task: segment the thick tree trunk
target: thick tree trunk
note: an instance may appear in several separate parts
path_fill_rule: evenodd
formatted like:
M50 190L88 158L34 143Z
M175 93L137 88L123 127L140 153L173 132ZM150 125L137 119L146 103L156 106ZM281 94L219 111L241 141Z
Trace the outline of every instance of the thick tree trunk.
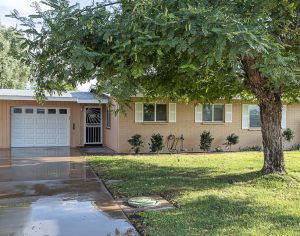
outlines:
M245 55L242 61L246 74L246 78L245 83L253 93L257 99L260 107L261 129L263 142L264 154L264 165L262 171L265 173L285 173L285 166L284 162L282 142L281 127L282 105L281 98L281 94L277 91L278 92L273 91L268 82L267 78L263 77L258 70L254 68L255 63L255 59L248 55Z
M262 136L264 151L264 165L262 171L265 173L284 173L285 171L282 142L281 126L282 106L281 99L272 93L273 96L269 98L259 101L261 121L261 128Z

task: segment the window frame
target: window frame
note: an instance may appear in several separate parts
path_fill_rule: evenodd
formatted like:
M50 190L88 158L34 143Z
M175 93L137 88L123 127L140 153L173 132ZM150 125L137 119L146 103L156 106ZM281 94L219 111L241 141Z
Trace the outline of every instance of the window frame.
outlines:
M106 110L106 128L109 129L111 128L111 113L112 113L110 109L108 107Z
M168 103L143 103L143 123L168 123L169 121L169 115L168 111L169 105ZM145 121L144 118L144 105L154 105L154 121ZM156 106L159 105L166 105L166 120L164 121L160 121L162 120L157 121L157 108Z
M259 112L260 114L260 107L256 104L248 104L248 125L249 129L255 129L253 130L257 129L261 129L261 122L259 127L252 127L250 126L251 122L251 118L250 111L251 107L258 107ZM260 117L259 118L260 120Z
M225 123L225 104L221 103L215 103L213 104L203 104L202 107L202 123L207 124L215 123L217 124L221 124ZM214 121L214 114L215 116L214 107L216 105L222 105L223 107L223 120L221 121ZM212 121L205 121L204 118L204 106L207 105L211 105L212 107Z

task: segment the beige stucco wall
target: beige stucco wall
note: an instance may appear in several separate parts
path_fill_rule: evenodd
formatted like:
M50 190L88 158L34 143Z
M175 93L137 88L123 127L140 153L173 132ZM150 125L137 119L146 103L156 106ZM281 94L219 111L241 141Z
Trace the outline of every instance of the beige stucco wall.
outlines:
M107 105L103 105L103 135L104 137L103 141L103 145L117 152L119 152L119 115L112 112L111 117L111 126L110 128L106 127L106 119Z
M210 131L214 138L212 149L225 143L225 139L229 134L234 133L239 136L239 143L231 149L236 151L240 147L258 145L262 145L261 132L260 130L246 130L242 129L242 104L238 102L233 102L233 123L215 124L209 124L195 123L195 112L194 105L190 104L177 104L177 119L176 123L135 123L134 110L134 103L131 104L130 108L126 108L126 116L121 114L120 113L119 134L119 152L127 153L131 150L127 140L133 135L137 133L142 135L144 142L143 152L149 152L149 148L148 143L149 143L151 134L156 133L161 133L164 137L165 143L169 134L173 134L179 137L182 133L184 137L184 149L191 152L200 151L199 146L200 134L205 130ZM295 131L296 135L292 143L284 146L286 147L290 146L296 143L300 143L300 104L287 105L287 127ZM168 151L165 147L163 151ZM222 149L226 149L224 145Z
M9 148L11 140L10 131L10 125L11 107L24 107L28 106L33 107L65 107L70 109L70 144L72 147L83 146L84 144L84 126L83 128L84 121L84 117L83 107L90 104L80 104L73 102L45 102L43 106L34 101L7 101L2 100L0 103L0 148ZM74 124L74 129L72 128ZM91 105L94 106L96 105Z

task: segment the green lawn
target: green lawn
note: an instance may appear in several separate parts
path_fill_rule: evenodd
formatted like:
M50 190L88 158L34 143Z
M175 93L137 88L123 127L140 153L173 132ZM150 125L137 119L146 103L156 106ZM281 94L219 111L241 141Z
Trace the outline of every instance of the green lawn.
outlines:
M144 229L145 235L248 235L300 235L300 152L289 152L285 153L288 176L272 175L261 175L259 171L263 163L262 153L254 152L243 152L241 153L194 155L164 155L142 156L111 156L89 157L88 161L97 173L105 180L111 179L126 180L122 183L117 185L107 185L115 197L150 195L160 194L175 204L177 208L173 210L154 212L144 212L134 218L139 219L136 224Z

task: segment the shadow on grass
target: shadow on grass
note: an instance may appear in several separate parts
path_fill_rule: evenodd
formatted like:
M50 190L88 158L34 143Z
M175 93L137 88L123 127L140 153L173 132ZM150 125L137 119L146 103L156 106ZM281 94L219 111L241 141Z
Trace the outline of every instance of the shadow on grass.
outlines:
M224 188L232 184L242 182L250 182L264 175L259 171L255 171L243 173L231 174L219 174L215 168L201 167L202 166L191 168L192 167L170 166L161 166L125 159L112 159L108 160L99 158L97 159L92 159L90 163L99 176L105 180L111 179L124 180L121 184L108 186L115 197L119 197L136 196L148 194L160 194L169 199L175 195L183 191L193 191L211 189L217 189Z

